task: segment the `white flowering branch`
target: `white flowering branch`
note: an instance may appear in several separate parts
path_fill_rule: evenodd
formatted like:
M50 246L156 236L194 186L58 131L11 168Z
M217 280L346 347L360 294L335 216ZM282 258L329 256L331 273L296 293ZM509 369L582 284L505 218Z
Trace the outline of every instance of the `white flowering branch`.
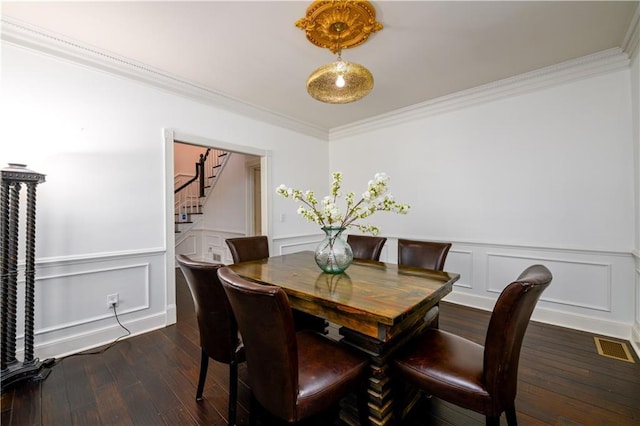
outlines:
M367 189L358 201L355 200L355 194L351 192L345 195L346 207L345 213L341 214L338 204L341 194L342 175L339 171L332 174L333 180L331 190L331 195L325 196L319 204L313 191L306 191L290 188L283 184L276 189L277 193L286 198L291 198L302 203L296 211L307 220L318 224L324 227L338 227L343 228L356 227L363 233L379 234L379 229L375 226L355 222L366 218L378 211L385 211L406 214L411 206L407 204L396 203L391 194L387 194L387 190L389 178L385 173L378 173L368 183Z

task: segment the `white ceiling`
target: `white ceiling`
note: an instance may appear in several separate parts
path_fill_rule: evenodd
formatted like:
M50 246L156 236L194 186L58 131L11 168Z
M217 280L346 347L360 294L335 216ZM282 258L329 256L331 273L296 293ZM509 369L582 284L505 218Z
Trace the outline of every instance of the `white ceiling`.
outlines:
M384 29L372 35L364 45L343 52L343 59L365 65L374 74L375 86L370 95L360 101L343 105L322 104L307 95L305 85L307 76L320 65L335 60L330 51L312 45L294 23L305 15L308 1L92 2L1 2L2 16L30 24L93 48L135 61L210 90L327 130L474 87L615 47L623 47L638 1L566 1L463 2L459 1L372 1Z

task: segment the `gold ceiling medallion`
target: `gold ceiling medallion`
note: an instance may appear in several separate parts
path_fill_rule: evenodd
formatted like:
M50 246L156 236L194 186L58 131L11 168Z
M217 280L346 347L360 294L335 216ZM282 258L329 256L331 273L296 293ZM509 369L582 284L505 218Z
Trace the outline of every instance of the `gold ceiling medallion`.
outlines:
M306 17L300 19L294 24L305 31L307 39L316 46L330 49L335 55L342 49L355 47L365 42L371 33L384 29L383 25L375 20L376 16L375 8L368 1L348 0L316 0L307 9Z
M360 99L367 95L373 88L373 76L363 65L342 61L342 50L360 45L366 41L372 33L381 30L384 26L375 20L376 11L369 1L351 0L316 0L307 9L306 17L298 20L295 25L305 31L307 39L316 46L329 49L332 53L337 54L337 61L321 66L310 75L307 81L307 91L314 99L328 103L342 104L352 102Z

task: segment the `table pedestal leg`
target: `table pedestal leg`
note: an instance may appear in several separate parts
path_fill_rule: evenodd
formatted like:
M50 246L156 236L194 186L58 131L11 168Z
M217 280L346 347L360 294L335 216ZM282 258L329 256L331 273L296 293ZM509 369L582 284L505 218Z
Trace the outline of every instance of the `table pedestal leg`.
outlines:
M412 337L421 332L428 326L424 322L419 322L415 326L388 342L384 342L343 327L338 332L343 336L341 342L355 348L369 357L370 361L370 375L368 379L369 409L369 416L372 426L399 424L395 420L395 415L402 410L403 418L416 402L419 396L416 390L409 388L410 395L405 393L403 401L398 401L398 388L392 388L393 384L389 372L388 359L391 354L405 343ZM351 426L359 425L355 396L350 396L341 403L340 417L343 422ZM396 406L401 403L401 408Z

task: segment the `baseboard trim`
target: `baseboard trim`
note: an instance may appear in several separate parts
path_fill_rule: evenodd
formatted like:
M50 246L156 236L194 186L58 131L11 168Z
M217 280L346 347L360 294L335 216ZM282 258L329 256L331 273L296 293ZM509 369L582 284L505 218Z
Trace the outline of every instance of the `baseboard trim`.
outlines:
M531 320L543 323L597 334L632 341L633 324L612 321L554 310L538 306L535 310ZM444 301L492 312L496 299L474 295L455 291L446 296Z
M636 322L635 322L632 328L632 336L630 341L631 345L636 353L637 357L640 358L640 323Z
M167 306L165 322L166 327L167 326L172 325L177 323L177 308L176 304L172 304Z
M61 338L54 339L35 345L34 350L36 357L42 360L49 358L62 358L66 356L95 348L111 343L116 339L126 333L117 323L114 318L114 324L98 329L92 329L85 332L65 336ZM130 321L121 321L125 327L131 331L131 334L122 339L129 338L163 328L167 325L167 312L162 312L142 318L135 319ZM16 353L16 358L20 359L24 359L24 348L20 348Z

